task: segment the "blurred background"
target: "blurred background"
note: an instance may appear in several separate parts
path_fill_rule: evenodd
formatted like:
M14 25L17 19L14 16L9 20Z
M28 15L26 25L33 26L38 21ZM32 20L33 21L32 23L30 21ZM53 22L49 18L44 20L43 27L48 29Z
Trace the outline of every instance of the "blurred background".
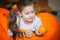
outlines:
M57 18L60 24L60 0L33 0L33 2L35 2L36 11L39 12L42 10L47 10L52 12L52 14L54 14ZM6 3L7 3L7 4L11 2L12 3L17 3L19 1L23 1L21 0L0 0L0 7L5 7ZM9 4L8 6L10 6Z

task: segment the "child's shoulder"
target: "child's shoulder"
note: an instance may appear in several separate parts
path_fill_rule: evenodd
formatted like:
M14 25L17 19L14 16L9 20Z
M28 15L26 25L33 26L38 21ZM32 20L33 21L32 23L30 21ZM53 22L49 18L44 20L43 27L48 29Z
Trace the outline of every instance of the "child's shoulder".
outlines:
M34 24L37 25L38 28L41 24L42 26L42 22L40 18L36 16L35 15L35 19Z
M41 19L39 17L35 16L34 22L37 23L37 22L41 22Z
M35 20L42 20L37 16L35 16Z

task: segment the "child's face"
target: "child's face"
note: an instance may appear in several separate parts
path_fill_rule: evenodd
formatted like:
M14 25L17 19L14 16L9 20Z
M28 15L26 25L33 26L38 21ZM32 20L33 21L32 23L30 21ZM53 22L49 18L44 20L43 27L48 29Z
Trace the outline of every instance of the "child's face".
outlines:
M35 14L34 7L31 5L24 7L23 11L21 13L23 14L21 14L24 21L31 22L32 22L35 16Z

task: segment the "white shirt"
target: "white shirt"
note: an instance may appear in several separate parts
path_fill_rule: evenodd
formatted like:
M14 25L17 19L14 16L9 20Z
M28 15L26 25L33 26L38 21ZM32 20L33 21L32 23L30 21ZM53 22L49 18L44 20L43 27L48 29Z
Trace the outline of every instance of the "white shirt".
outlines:
M29 30L36 31L34 30L39 28L37 27L40 27L42 24L41 19L36 16L35 17L35 18L31 24L27 26L24 22L22 18L18 16L17 17L17 24L20 28L21 29Z

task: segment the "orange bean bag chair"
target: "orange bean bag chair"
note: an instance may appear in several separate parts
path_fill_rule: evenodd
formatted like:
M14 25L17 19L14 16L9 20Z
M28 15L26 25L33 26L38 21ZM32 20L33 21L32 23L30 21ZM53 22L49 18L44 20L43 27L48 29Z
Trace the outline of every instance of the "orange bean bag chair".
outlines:
M42 27L44 26L44 27L47 29L42 32L45 32L47 30L47 32L42 36L36 36L33 32L33 36L30 38L18 38L15 40L59 40L59 24L55 16L51 14L48 12L42 12L38 14L36 14L40 19L41 17L42 23L43 24Z
M1 8L0 9L0 40L12 40L12 37L11 37L7 35L8 27L7 25L8 21L7 23L8 19L9 11L7 9Z
M40 12L42 13L36 15L39 17L40 17L45 28L46 26L47 30L47 33L43 36L38 39L43 40L59 40L59 24L55 16L48 12Z

